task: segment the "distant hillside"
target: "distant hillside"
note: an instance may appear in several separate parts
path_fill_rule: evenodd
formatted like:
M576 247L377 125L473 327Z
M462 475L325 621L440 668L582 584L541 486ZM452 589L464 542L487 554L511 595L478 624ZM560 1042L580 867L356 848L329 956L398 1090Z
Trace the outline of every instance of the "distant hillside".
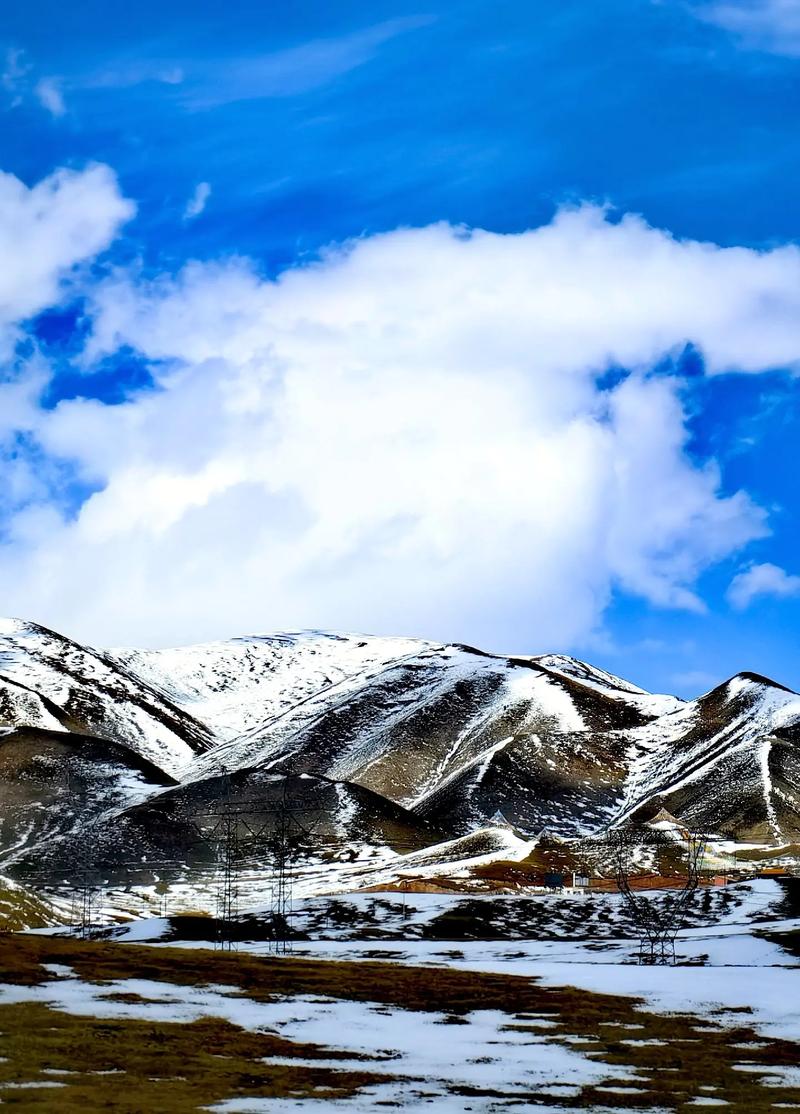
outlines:
M297 823L313 833L333 864L372 854L393 856L416 853L471 834L504 824L521 846L545 827L563 837L585 836L663 806L687 826L736 840L778 846L800 840L800 696L765 678L744 672L693 701L652 694L589 664L565 656L503 657L468 647L413 640L297 631L165 651L96 650L30 623L0 621L0 871L69 870L79 849L93 843L107 870L123 875L132 864L211 863L199 837L224 807L254 817L278 797L289 800Z

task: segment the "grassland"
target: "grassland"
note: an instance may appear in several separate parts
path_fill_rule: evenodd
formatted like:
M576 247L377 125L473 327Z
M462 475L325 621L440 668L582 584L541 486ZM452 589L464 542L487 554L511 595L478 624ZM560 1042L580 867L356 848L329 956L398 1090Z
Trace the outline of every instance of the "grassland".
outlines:
M195 949L157 948L34 936L0 936L0 983L35 987L55 977L43 964L68 966L85 982L99 983L134 977L188 987L223 985L238 988L244 998L267 1002L312 996L381 1004L394 1011L415 1010L443 1015L453 1023L463 1022L473 1010L500 1010L508 1017L507 1028L542 1036L535 1019L545 1016L553 1023L547 1039L587 1053L610 1069L606 1086L585 1086L573 1096L455 1087L466 1103L486 1099L503 1105L686 1111L694 1108L695 1099L712 1097L728 1104L727 1110L752 1114L775 1109L775 1104L800 1104L800 1089L775 1085L769 1078L773 1069L800 1066L798 1044L758 1036L746 1022L734 1031L690 1015L661 1015L645 1010L637 999L544 986L522 977L435 968L419 968L374 962L334 962L285 957L267 959ZM111 1110L127 1114L144 1111L191 1112L231 1097L304 1097L312 1110L317 1099L355 1095L364 1085L392 1077L392 1062L363 1059L363 1070L354 1070L352 1051L340 1069L330 1063L345 1056L340 1050L288 1041L274 1033L249 1031L216 1017L185 1023L102 1019L61 1012L41 1003L0 1003L0 1101L9 1108L64 1112Z
M39 928L58 924L61 919L51 904L24 887L0 876L0 932L14 932L29 928Z

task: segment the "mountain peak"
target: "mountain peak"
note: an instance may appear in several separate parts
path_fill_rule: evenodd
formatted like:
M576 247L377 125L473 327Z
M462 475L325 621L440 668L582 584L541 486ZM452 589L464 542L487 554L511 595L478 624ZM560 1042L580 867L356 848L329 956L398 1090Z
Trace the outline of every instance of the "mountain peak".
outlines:
M800 696L758 673L742 672L694 702L655 694L577 658L556 654L520 657L487 653L471 646L337 632L289 631L164 650L95 650L18 619L0 621L0 794L8 805L0 824L0 871L6 856L41 856L57 832L67 861L76 816L65 807L64 770L80 789L82 810L95 820L112 816L143 852L152 847L165 856L189 856L192 816L209 811L225 789L245 810L286 781L311 814L324 814L331 837L357 849L385 837L387 847L466 838L478 831L529 833L546 830L561 839L581 838L662 808L688 829L722 831L759 843L800 837L800 801L791 740L800 736ZM36 783L41 798L30 800L30 785Z
M770 688L780 690L793 695L799 695L793 690L782 684L770 678L758 673L751 671L743 671L738 673L727 682L728 685L738 682L744 682L766 688Z

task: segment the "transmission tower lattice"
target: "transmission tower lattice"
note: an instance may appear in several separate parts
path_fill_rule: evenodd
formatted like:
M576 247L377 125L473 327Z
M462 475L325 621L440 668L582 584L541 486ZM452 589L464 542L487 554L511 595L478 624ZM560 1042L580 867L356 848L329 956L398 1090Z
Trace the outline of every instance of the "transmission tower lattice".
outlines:
M675 940L700 882L700 869L707 841L705 835L684 831L679 842L665 833L641 827L621 827L609 831L602 840L594 841L595 850L610 857L617 885L630 911L632 918L640 933L639 963L649 965L673 965L676 961ZM633 887L631 879L635 856L644 850L653 851L675 850L677 846L683 846L686 875L674 880L678 883L667 893L655 897Z
M311 831L299 818L308 810L293 807L287 797L285 779L278 800L252 801L245 804L232 804L228 779L226 779L225 803L219 809L195 817L193 822L202 840L215 848L217 864L217 929L215 945L226 950L235 949L238 932L240 870L249 862L258 861L265 852L268 861L271 926L270 949L279 954L290 951L293 882L297 858L307 843Z

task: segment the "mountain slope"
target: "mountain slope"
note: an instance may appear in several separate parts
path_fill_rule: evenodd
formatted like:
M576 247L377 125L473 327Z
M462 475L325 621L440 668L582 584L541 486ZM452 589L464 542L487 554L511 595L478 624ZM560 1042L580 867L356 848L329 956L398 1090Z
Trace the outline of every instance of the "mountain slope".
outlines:
M405 653L310 694L284 712L192 761L183 774L188 777L203 777L215 772L261 765L277 770L315 773L359 783L409 807L435 791L443 783L485 756L487 751L513 736L546 741L568 734L586 740L592 733L641 726L655 710L682 706L674 697L649 697L631 686L576 677L566 670L549 668L535 658L509 658L485 654L468 647L419 643L417 653Z
M546 827L566 838L591 834L664 806L689 827L776 846L800 838L800 696L763 677L743 673L691 702L648 692L599 668L565 655L502 656L461 645L441 645L420 640L295 631L162 651L92 650L33 623L0 622L0 867L49 859L65 870L92 832L118 864L140 861L214 862L195 846L199 820L231 807L243 816L269 810L278 786L292 785L296 808L329 848L425 849L435 860L441 842L495 826L498 812L525 839Z
M726 832L732 837L763 842L788 842L796 838L800 827L798 815L800 768L800 696L766 678L750 673L742 673L669 715L654 720L639 732L636 741L642 750L631 766L623 817L658 795L669 810L697 828Z
M0 714L7 725L33 726L82 733L118 741L167 772L177 769L216 741L209 728L173 703L145 681L135 677L108 654L78 644L39 625L13 620L0 621Z
M187 712L213 732L216 743L225 743L249 733L260 733L271 722L315 695L332 692L352 679L419 652L426 643L412 639L353 636L322 632L286 632L267 636L254 636L195 646L161 650L115 650L104 653L107 659L173 704Z
M44 854L53 842L82 834L88 819L129 806L135 801L146 799L174 782L160 769L123 745L78 733L21 727L0 731L0 857L6 865L30 857L32 853Z

